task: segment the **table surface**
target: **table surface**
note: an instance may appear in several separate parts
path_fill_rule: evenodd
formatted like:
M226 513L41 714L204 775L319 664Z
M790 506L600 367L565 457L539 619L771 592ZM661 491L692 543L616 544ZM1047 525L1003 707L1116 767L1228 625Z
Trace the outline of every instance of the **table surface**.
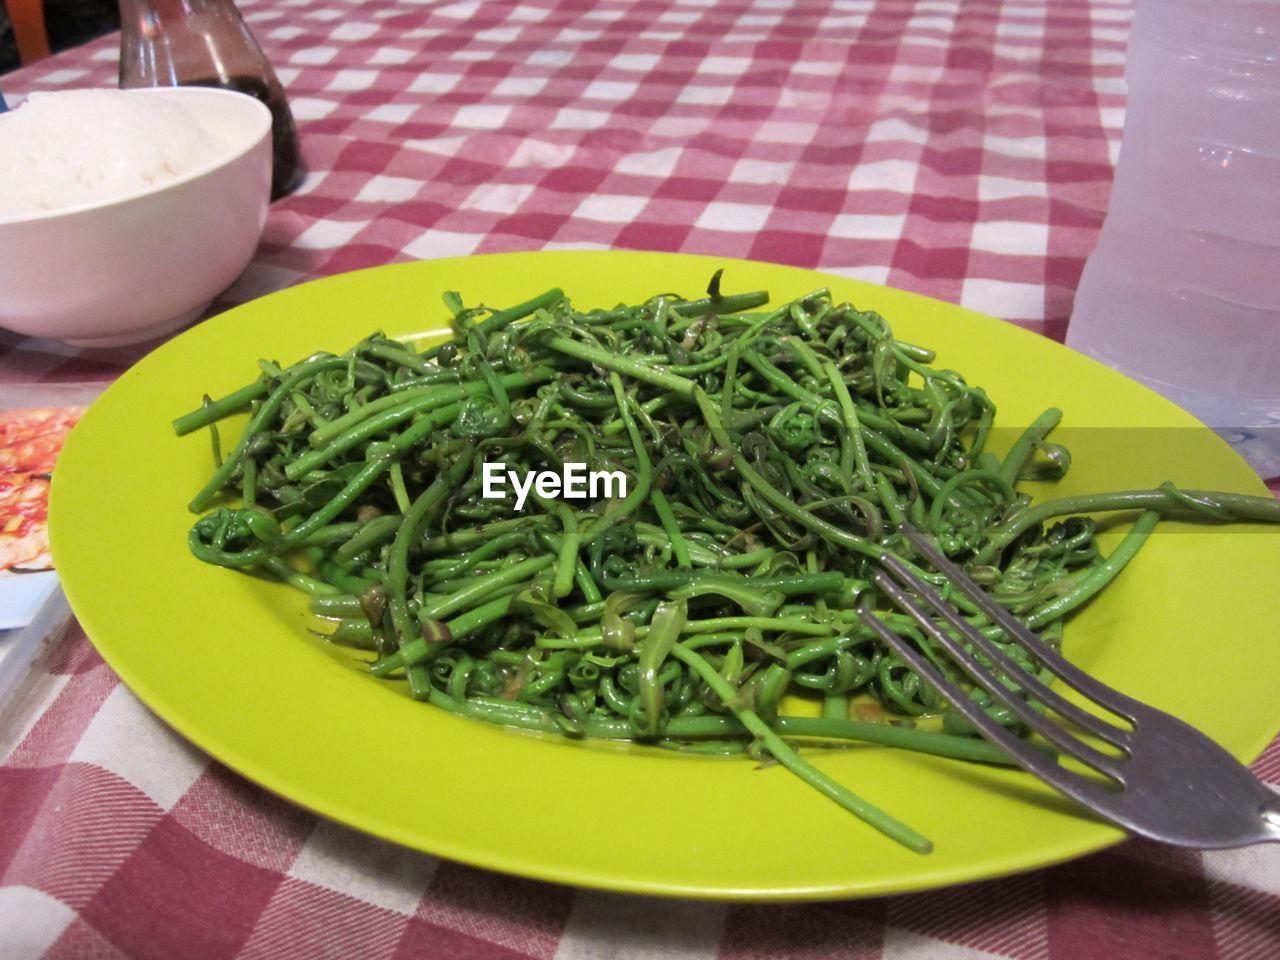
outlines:
M626 247L770 259L899 286L978 309L1061 339L1076 283L1103 216L1123 118L1123 62L1130 7L1124 0L498 0L452 2L245 0L239 5L287 87L311 173L299 192L273 205L256 259L215 310L318 276L397 261L510 250ZM387 845L313 816L253 786L179 739L137 702L75 626L0 719L0 940L6 957L225 957L892 958L1260 957L1280 955L1280 849L1201 854L1135 841L1075 862L1021 876L917 895L816 905L690 903L583 891L493 874ZM110 380L155 345L90 352L0 333L0 383ZM117 38L109 37L0 78L10 100L38 90L113 84ZM1280 744L1254 767L1267 781L1280 784Z

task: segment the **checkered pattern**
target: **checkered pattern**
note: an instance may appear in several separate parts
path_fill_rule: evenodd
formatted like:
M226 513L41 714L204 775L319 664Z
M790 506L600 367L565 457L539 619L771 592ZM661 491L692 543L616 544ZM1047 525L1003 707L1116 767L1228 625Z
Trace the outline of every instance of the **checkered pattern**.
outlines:
M1261 849L1202 855L1135 840L1102 854L1024 876L922 894L847 903L784 906L681 902L582 891L498 875L395 847L313 816L256 788L185 743L143 708L74 628L0 722L0 891L0 957L91 957L309 960L320 957L603 960L713 960L796 958L1082 960L1167 957L1260 959L1280 953L1280 857ZM1269 782L1280 783L1280 743L1254 767Z
M497 0L410 4L393 0L246 0L241 6L288 89L311 174L299 192L273 207L257 259L214 310L314 277L402 260L551 247L623 247L748 257L812 267L920 291L1063 337L1074 287L1103 216L1123 113L1123 51L1130 11L1127 0L921 0ZM146 348L81 353L0 333L0 379L99 379L114 376ZM113 84L116 40L108 38L3 79L10 100L40 89Z
M551 247L626 247L751 257L817 268L921 291L1062 337L1075 284L1102 218L1123 117L1123 49L1131 10L1125 0L468 0L453 3L319 0L242 0L241 6L289 91L311 173L299 192L273 206L258 257L216 309L317 276L408 259ZM1280 857L1274 849L1198 855L1141 842L1025 876L933 893L850 903L796 906L695 904L577 891L478 871L383 844L311 816L251 786L177 738L137 703L75 628L0 722L0 956L253 958L760 958L1258 958L1280 955ZM0 334L0 381L110 380L147 347L91 352ZM112 84L116 41L111 37L0 79L10 100L37 89ZM1272 783L1280 783L1280 747L1275 744L1255 769Z

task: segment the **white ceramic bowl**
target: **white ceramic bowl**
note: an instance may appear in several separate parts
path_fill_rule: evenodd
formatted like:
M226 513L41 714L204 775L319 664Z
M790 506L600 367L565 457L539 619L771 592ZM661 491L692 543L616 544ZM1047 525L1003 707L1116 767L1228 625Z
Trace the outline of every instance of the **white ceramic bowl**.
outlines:
M244 270L255 252L266 218L271 182L271 112L260 101L240 93L208 88L160 88L129 91L132 96L161 98L184 106L209 131L234 145L205 165L161 184L112 200L28 215L0 217L0 327L33 336L49 337L84 346L111 346L141 341L176 329L193 320Z

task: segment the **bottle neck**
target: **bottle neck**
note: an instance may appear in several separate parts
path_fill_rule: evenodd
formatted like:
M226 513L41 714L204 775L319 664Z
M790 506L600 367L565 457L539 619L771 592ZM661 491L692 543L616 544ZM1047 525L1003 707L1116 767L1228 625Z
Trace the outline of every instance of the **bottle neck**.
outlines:
M260 75L274 82L274 76L261 51L231 0L119 0L121 19L120 87L132 87L164 85L226 80L236 74Z
M117 0L123 25L127 22L173 22L204 15L217 11L229 11L235 13L234 3L229 0Z
M153 37L162 30L208 15L210 9L227 5L221 0L117 0L121 19L122 37L127 39L130 34L139 34L145 37Z

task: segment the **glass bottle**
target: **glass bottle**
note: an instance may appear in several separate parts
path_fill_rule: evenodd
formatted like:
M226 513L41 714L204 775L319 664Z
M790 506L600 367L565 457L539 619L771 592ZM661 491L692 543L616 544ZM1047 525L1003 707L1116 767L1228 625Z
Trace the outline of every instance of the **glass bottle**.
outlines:
M282 86L232 0L118 0L122 26L119 77L120 88L156 86L215 86L249 94L263 101L273 115L273 201L295 189L305 173L293 118Z

